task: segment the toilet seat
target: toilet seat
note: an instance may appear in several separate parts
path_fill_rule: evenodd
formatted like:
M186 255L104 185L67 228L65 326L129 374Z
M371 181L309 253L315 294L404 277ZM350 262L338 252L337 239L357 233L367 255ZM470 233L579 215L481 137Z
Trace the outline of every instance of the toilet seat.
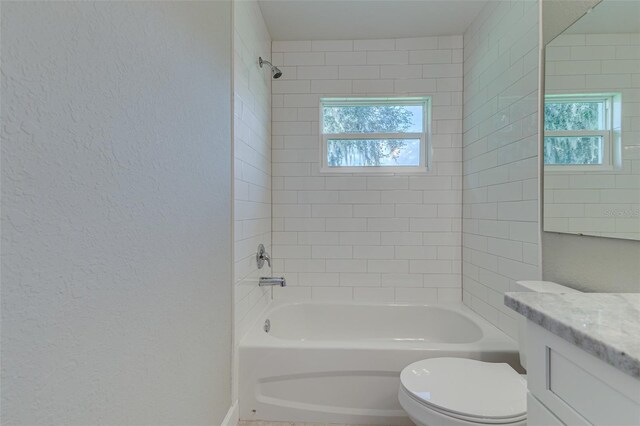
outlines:
M426 409L435 411L448 417L472 423L485 424L507 424L520 422L526 419L526 380L507 364L501 363L491 363L461 358L434 358L416 362L406 367L401 374L401 391Z

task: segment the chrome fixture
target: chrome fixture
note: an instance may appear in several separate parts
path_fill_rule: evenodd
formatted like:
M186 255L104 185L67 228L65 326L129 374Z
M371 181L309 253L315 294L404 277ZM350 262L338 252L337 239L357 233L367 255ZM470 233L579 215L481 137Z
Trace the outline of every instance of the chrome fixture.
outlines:
M271 68L272 76L275 80L276 79L280 78L282 75L282 71L277 67L272 64L268 61L264 60L260 57L259 58L259 64L262 69L264 63L265 64L266 64Z
M270 333L269 332L271 328L271 324L269 319L266 319L263 328L266 333Z
M271 266L270 260L270 255L267 253L265 248L263 244L259 244L256 255L256 258L258 269L261 269L264 265L265 260L270 268Z
M286 286L286 279L283 277L260 277L259 281L259 285L260 287L267 286L279 286L283 287Z

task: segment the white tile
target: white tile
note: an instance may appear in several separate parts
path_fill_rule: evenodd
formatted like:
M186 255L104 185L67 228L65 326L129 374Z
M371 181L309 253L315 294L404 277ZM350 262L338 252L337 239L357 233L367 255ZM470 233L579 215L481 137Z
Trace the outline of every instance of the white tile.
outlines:
M366 52L326 52L326 65L362 65L366 64Z
M294 231L321 231L325 230L325 219L319 218L285 218L285 226L284 230L289 232Z
M392 39L379 39L375 40L354 40L354 51L387 51L395 49L396 40Z
M351 205L333 204L314 204L312 207L312 217L351 217L353 216L358 217L358 215L354 215L353 211L353 207Z
M334 246L312 245L312 253L311 257L315 259L348 259L352 257L353 250L351 246Z
M387 303L397 299L396 289L420 288L423 292L411 294L421 300L437 301L440 288L442 300L453 300L454 286L460 287L460 224L462 173L462 64L451 64L461 52L461 35L392 40L373 40L290 42L274 44L274 59L288 69L288 79L276 82L273 90L271 135L273 166L260 173L250 171L256 184L268 185L268 170L272 171L274 250L274 265L291 277L292 285L302 289L296 293L301 297L322 300L357 300ZM432 96L434 163L428 176L333 176L320 174L318 164L319 134L319 101L321 96L388 95ZM248 144L254 137L249 128L240 128L238 132ZM441 263L416 264L416 260ZM409 65L409 58L422 62ZM400 300L409 294L400 292ZM438 89L455 91L437 93ZM278 297L286 297L285 293L279 292ZM411 273L411 268L423 271Z
M427 246L407 245L405 246L399 246L395 247L395 255L397 259L415 259L419 260L426 259L436 259L438 256L438 247L434 246Z
M409 58L409 53L406 51L370 51L366 53L367 60L367 64L408 64Z
M326 259L326 272L347 272L362 273L367 272L367 260L361 259Z
M386 273L405 274L409 272L409 260L368 260L367 272L371 272Z
M334 232L311 231L309 232L297 232L297 243L301 245L312 245L316 244L323 245L336 245L340 243L340 232Z
M460 49L463 47L463 36L459 35L453 35L449 36L438 36L438 49L451 49L455 48Z
M360 302L388 303L390 303L394 301L395 292L393 288L381 288L361 287L357 287L353 289L353 300Z
M380 77L384 79L418 79L422 77L422 65L382 65L380 68Z
M419 303L434 303L438 301L438 296L437 289L429 288L395 288L395 298L396 302Z
M341 232L339 237L340 245L380 245L381 241L381 232Z
M380 287L380 274L374 273L340 273L340 286L355 287Z
M424 50L410 51L409 62L411 64L433 64L452 63L452 51L447 49L442 50Z
M325 54L318 52L285 52L283 65L287 66L302 65L325 65Z
M384 191L380 193L381 203L405 204L413 204L422 203L423 197L423 191L398 190L392 191Z
M381 274L381 285L384 287L423 287L423 278L422 274Z
M353 246L353 257L356 259L389 259L389 260L394 258L394 247L390 246L368 246Z
M396 216L395 213L395 205L388 205L380 204L378 205L357 205L353 206L353 217L363 217L367 218L372 217L387 217L391 218Z
M240 339L268 302L268 293L256 285L257 268L253 259L257 242L264 242L269 251L273 251L271 244L272 221L271 216L271 163L270 159L271 143L268 132L272 121L269 112L272 105L278 106L282 99L281 95L274 95L272 103L271 81L266 74L249 81L249 67L259 73L257 65L257 56L270 59L269 48L271 41L259 11L258 3L251 3L237 10L238 19L234 30L237 44L234 61L238 64L234 71L235 85L234 134L235 161L234 196L236 209L234 220L235 237L234 250L237 261L234 266L236 326L236 339ZM276 232L280 242L295 243L292 238L287 238ZM274 121L282 120L293 117L275 116ZM281 63L277 53L271 58Z
M415 50L434 49L438 49L438 37L421 37L417 38L412 38L396 39L396 50Z
M293 93L310 93L311 82L308 80L276 80L272 82L272 93L276 94Z
M425 79L408 79L396 80L394 86L396 92L400 94L407 93L418 93L431 94L437 90L437 79L433 79L429 78Z
M478 281L479 277L497 287L519 273L522 277L531 275L538 279L537 267L501 256L523 257L523 240L537 241L537 200L520 201L524 194L522 180L537 180L535 163L537 152L524 150L529 146L518 145L524 132L535 141L537 137L536 120L530 120L536 111L535 103L530 103L529 96L537 94L537 74L535 54L537 40L536 13L523 13L523 2L505 3L493 9L487 9L486 14L471 25L464 37L466 59L464 65L464 123L465 130L463 148L464 168L466 175L463 180L464 196L473 202L464 206L465 219L462 228L464 236L462 255L465 272L463 280L463 301L480 315L499 327L504 285L498 290L490 288ZM460 300L457 275L425 273L425 286L437 287L440 300ZM554 76L547 79L547 88L560 87L572 89L582 89L586 83L584 76ZM585 45L584 35L558 39L567 49L548 48L550 56L567 58L572 52L573 46ZM443 260L453 258L451 265L454 272L458 267L455 252L442 248L439 253ZM452 46L451 63L461 62L460 47ZM440 80L438 89L457 88L457 81ZM438 130L443 130L449 123L437 121ZM528 183L528 197L537 197L531 190L532 183ZM499 157L490 151L500 149ZM415 269L429 266L415 264ZM537 263L537 259L527 257L529 261ZM496 46L496 34L501 35ZM441 198L435 192L432 199ZM437 74L437 68L429 69ZM578 50L577 55L586 53Z
M347 65L339 67L339 79L356 79L360 80L365 79L379 79L380 75L380 67L372 65L354 65L352 66Z
M349 301L353 299L353 289L348 287L312 287L312 299L315 301Z
M409 232L384 232L380 233L380 237L381 235L380 244L382 245L405 246L421 246L423 243L423 238L421 233ZM396 247L396 251L400 248Z
M322 286L326 287L339 286L340 280L339 274L335 273L319 273L313 272L305 273L301 272L299 275L300 286L301 285L313 287L318 287ZM313 298L313 292L312 295Z
M368 218L367 221L367 231L409 231L409 218Z
M312 51L353 51L353 41L349 40L326 40L324 41L312 41L311 48Z
M340 203L359 204L381 204L381 192L377 191L339 191L339 197Z
M463 69L462 64L427 64L422 66L422 78L441 78L445 77L449 78L460 77L460 79L463 75Z
M326 231L367 231L367 219L361 218L329 218L327 219L320 219L326 221Z
M297 79L307 79L311 80L318 79L338 79L338 66L297 66Z
M387 80L378 79L374 80L352 80L352 89L354 94L389 94L394 92L394 80Z
M272 52L304 52L311 51L311 41L273 41L272 46Z

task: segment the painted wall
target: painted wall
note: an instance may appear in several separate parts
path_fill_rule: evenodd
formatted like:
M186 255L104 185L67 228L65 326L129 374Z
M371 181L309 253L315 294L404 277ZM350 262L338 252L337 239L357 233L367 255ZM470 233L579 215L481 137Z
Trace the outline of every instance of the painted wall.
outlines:
M230 2L164 3L111 2L6 2L2 6L2 423L6 424L220 424L231 401L231 120L230 105L231 17Z
M613 128L621 137L621 168L607 172L546 172L544 179L544 227L546 231L582 233L640 240L640 124L640 64L640 34L571 34L557 36L546 48L545 77L545 94L598 93L620 93L622 103L613 109L621 108L621 128Z
M240 340L257 316L266 306L270 300L270 289L258 287L258 277L271 274L267 263L259 272L255 258L258 244L263 243L267 251L271 252L271 74L268 68L259 68L258 58L270 59L271 40L258 5L256 1L234 1L234 136L235 176L234 180L235 218L235 318L236 340Z
M640 293L640 242L636 241L543 232L542 237L543 279L556 282L582 291L591 292Z
M273 62L282 66L283 78L272 82L273 202L274 273L286 276L290 287L274 289L275 297L310 298L321 300L400 301L421 302L461 300L461 229L462 35L408 39L273 42ZM433 96L433 168L428 174L420 176L394 176L330 175L319 173L319 102L321 97L408 96Z
M538 111L538 1L515 1L489 2L464 35L464 46L463 229L463 297L466 304L511 336L516 336L516 314L503 305L503 293L512 290L516 280L539 279L538 262Z

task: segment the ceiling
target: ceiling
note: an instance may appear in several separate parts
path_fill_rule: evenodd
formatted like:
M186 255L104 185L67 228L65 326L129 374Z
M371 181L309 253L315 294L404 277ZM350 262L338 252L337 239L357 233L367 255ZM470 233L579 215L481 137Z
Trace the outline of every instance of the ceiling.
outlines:
M297 0L258 0L272 40L321 40L397 38L442 35L462 34L489 0Z
M640 1L634 0L605 0L593 8L591 12L585 15L564 32L568 34L603 34L626 33L636 33L640 32Z

